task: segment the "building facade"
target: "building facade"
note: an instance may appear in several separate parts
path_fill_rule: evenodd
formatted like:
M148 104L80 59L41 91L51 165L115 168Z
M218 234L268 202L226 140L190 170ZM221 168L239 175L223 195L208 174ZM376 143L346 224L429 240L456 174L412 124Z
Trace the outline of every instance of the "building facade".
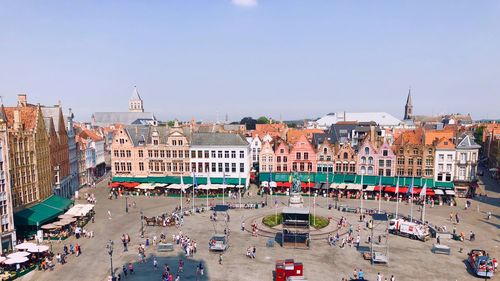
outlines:
M354 150L349 143L345 143L340 145L336 148L335 163L335 173L340 174L356 174L356 154Z
M53 183L53 190L55 194L62 197L71 198L72 194L71 189L71 182L69 162L69 151L68 136L62 111L61 105L58 105L49 107L45 106L41 107L45 125L49 138L49 150L50 154Z
M424 133L423 129L416 129L418 130L405 131L395 140L394 149L396 156L396 176L417 177L434 178L434 161L435 149L432 144L429 145L425 144L424 137Z
M297 141L295 142L290 150L290 154L288 158L291 166L291 171L304 172L308 172L315 173L317 170L317 161L316 152L313 146L309 141L305 135L301 135Z
M274 152L273 145L270 141L267 141L262 144L262 147L259 156L259 171L264 172L273 172L276 167L276 161Z
M275 142L274 159L275 163L273 165L273 171L276 172L287 172L292 171L291 167L290 156L290 148L288 144L288 143L281 139L277 139Z
M8 151L9 137L7 131L7 121L3 106L3 104L0 109L0 215L1 220L0 237L1 241L0 246L0 253L10 252L13 248L13 241L16 241L16 235L13 218L13 208L11 184L9 174L9 155Z
M253 137L248 137L247 140L250 144L250 155L252 166L253 166L259 163L260 159L260 152L262 148L262 141L259 136L258 134Z
M459 137L457 141L455 161L455 175L454 180L460 182L471 182L477 179L477 169L479 149L480 147L473 139L470 135L464 134Z
M434 181L451 182L454 180L455 168L455 162L456 152L455 145L452 139L444 138L444 137L435 143L435 162L434 166L436 170L435 169Z
M75 130L73 126L73 120L74 116L71 109L69 109L69 113L65 120L68 142L69 166L69 188L70 194L74 194L80 188L78 163L79 159L78 150L76 140L76 134Z
M334 162L335 156L335 146L331 144L328 140L329 139L325 139L319 146L317 150L317 172L328 173L332 173L334 172L335 160Z
M32 105L27 103L26 95L20 94L18 97L18 103L16 107L5 107L4 111L7 121L7 129L9 137L9 172L11 183L14 210L20 209L27 205L39 202L49 197L52 193L52 181L53 181L49 151L49 138L46 131L42 113L39 106Z
M191 144L190 148L191 156L191 171L200 177L237 178L245 179L248 184L250 171L250 146L244 137L238 134L212 133L193 133L191 139Z

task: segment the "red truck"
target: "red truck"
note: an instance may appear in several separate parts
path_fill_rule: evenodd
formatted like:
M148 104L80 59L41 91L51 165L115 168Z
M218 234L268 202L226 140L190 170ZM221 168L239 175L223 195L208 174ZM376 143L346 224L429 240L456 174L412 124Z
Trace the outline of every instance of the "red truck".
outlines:
M275 281L307 281L304 276L303 268L303 264L299 262L296 262L292 259L288 259L284 260L280 260L276 261L276 265L275 274L276 274Z

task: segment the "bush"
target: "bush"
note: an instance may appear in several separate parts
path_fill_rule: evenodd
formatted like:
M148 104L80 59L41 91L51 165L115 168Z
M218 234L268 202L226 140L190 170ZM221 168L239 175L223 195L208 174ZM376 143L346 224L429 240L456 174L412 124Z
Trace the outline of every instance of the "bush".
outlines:
M309 221L311 226L317 229L320 229L325 227L329 224L329 220L327 218L320 216L313 217L315 216L311 214L309 217Z
M262 221L263 224L269 227L273 227L282 224L283 219L283 215L280 213L276 216L275 214L271 215L269 215L263 218Z

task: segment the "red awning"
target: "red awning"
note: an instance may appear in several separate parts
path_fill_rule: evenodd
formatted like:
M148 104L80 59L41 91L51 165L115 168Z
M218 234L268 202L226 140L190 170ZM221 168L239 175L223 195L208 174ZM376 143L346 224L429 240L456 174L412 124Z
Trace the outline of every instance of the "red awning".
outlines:
M110 184L109 187L110 188L119 188L117 187L121 186L122 183L118 182L114 182Z
M399 187L399 194L403 194L408 192L408 187ZM395 191L395 188L394 189Z
M435 192L431 189L427 189L426 192L426 196L434 196L435 194Z
M290 188L291 187L291 183L289 182L283 182L283 187Z
M420 194L420 193L422 189L420 188L414 188L413 191L414 196L416 194Z
M374 191L378 191L376 192L382 191L380 190L384 187L382 186L375 186Z
M277 182L277 187L283 187L284 185L284 183L282 182Z
M302 188L310 188L308 187L313 188L315 184L316 183L312 183L302 182L301 185Z

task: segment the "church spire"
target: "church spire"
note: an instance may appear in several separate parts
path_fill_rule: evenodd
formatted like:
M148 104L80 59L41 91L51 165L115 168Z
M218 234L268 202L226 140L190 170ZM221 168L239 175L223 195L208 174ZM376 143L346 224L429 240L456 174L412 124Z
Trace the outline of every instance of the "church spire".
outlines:
M134 86L134 90L133 91L132 96L129 102L129 111L132 112L144 112L143 102L138 92L138 90L136 86Z
M413 118L413 109L411 93L411 86L409 89L406 103L405 108L404 120L408 120Z

